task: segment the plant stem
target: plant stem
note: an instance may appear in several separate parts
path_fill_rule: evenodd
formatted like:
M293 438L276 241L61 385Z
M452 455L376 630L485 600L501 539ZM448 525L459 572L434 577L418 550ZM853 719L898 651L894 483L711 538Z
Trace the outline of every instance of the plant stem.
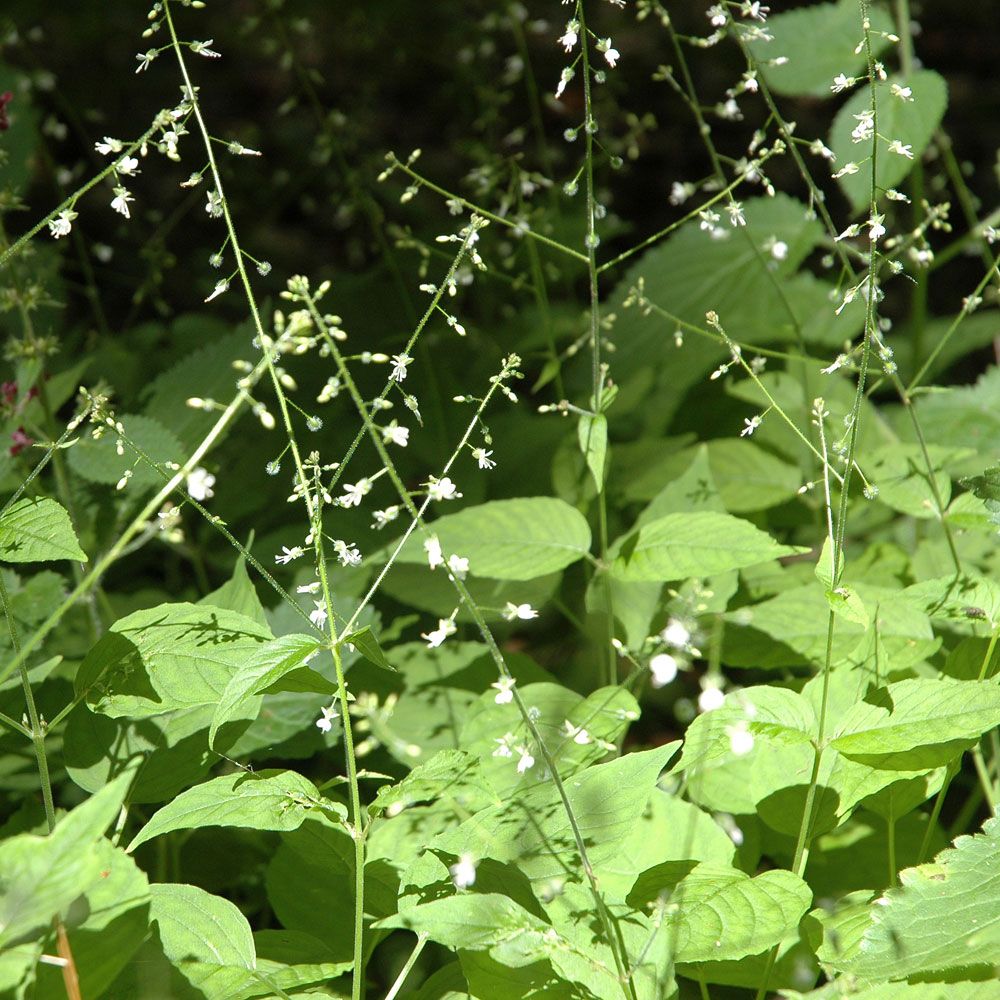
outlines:
M394 1000L402 987L409 973L412 969L424 947L427 941L427 937L424 933L417 934L417 942L406 962L400 971L391 987L383 1000Z

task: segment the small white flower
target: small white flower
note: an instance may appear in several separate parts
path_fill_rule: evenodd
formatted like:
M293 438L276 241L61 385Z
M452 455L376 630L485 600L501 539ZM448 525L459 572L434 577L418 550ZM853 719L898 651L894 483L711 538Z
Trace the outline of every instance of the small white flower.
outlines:
M431 476L428 482L424 484L427 488L429 498L434 501L449 500L461 498L463 494L457 491L457 487L448 476L439 480L435 476Z
M229 281L224 279L217 282L212 291L204 300L205 303L208 303L226 292L229 287Z
M733 227L746 226L746 222L742 204L736 201L730 201L726 206L730 219L730 223Z
M562 45L565 51L569 53L577 43L579 37L578 33L579 29L579 22L574 19L567 22L565 33L558 39L558 43Z
M349 543L337 538L334 542L333 547L338 559L342 566L355 566L360 564L362 559L361 555L355 543Z
M833 79L834 80L830 88L832 93L836 94L853 86L856 82L855 77L849 77L842 73Z
M610 67L615 68L620 57L620 52L613 47L609 46L604 53L605 59Z
M201 502L214 496L213 487L216 481L216 477L208 472L203 468L199 467L190 472L186 478L186 488L189 495L194 499Z
M156 49L151 49L143 53L138 53L135 57L139 64L135 72L137 74L147 69L150 64L159 54Z
M575 75L573 69L569 67L565 67L561 73L559 82L555 94L556 100L560 99L568 84L572 80Z
M213 58L218 58L222 55L218 52L210 48L215 39L209 39L204 41L192 41L190 44L191 51L202 56Z
M780 240L774 242L771 247L771 253L774 258L779 261L782 261L786 259L788 254L788 244Z
M376 510L373 514L374 520L371 526L376 530L380 530L398 517L400 509L396 504L383 510Z
M835 241L839 241L857 236L860 231L860 226L857 224L851 224L836 237L835 236Z
M479 469L484 470L489 470L496 467L496 462L489 457L493 454L493 450L488 451L482 447L472 448L472 454L478 464Z
M393 419L387 426L381 428L382 437L385 443L391 443L401 447L407 447L410 429L399 425L397 420Z
M124 147L123 143L119 140L105 136L102 140L95 143L95 149L103 155L107 155L120 152Z
M512 751L511 747L514 737L512 733L508 732L502 737L494 740L498 745L496 749L492 752L492 757L503 757L508 758L512 756Z
M451 554L448 559L448 568L452 576L460 580L464 580L469 572L469 559L455 554Z
M745 427L741 430L740 435L742 437L746 436L747 437L752 435L762 422L762 418L760 415L756 415L749 419L744 418Z
M118 163L116 168L119 173L129 176L133 176L141 171L137 170L139 162L137 158L129 156L124 156Z
M315 724L322 732L327 733L331 732L333 721L337 715L337 711L335 707L325 707L321 710L322 714Z
M429 569L434 570L437 566L444 565L445 561L440 543L436 535L424 540L423 546L428 559Z
M495 704L507 704L513 702L513 688L516 682L513 677L501 677L490 686L498 692L494 698Z
M888 151L912 160L914 157L911 144L904 144L898 139L894 139L889 143Z
M587 745L593 742L593 739L585 728L576 726L568 719L564 721L564 729L567 737L572 738L574 743L581 745Z
M698 699L698 707L702 712L706 712L714 710L720 707L724 702L725 697L722 689L717 686L713 683L709 682L704 687Z
M519 759L517 765L517 773L522 774L534 766L535 759L526 747L521 746L516 748L519 755Z
M506 620L511 621L516 619L521 620L530 620L538 617L538 611L533 608L529 603L525 603L517 605L512 602L507 602L503 615Z
M389 376L392 381L401 382L407 377L407 367L414 359L405 353L400 353L391 357L393 366Z
M215 218L222 217L223 213L223 200L221 194L214 189L207 192L207 198L205 210L211 217Z
M451 866L449 870L453 883L458 890L470 888L475 882L476 878L476 864L471 855L463 854L457 863Z
M134 201L133 197L127 189L121 186L117 186L113 189L115 196L111 203L112 208L127 219L130 219L130 215L129 202Z
M72 221L77 217L77 213L69 209L61 211L56 218L49 221L48 224L52 237L58 239L69 234L72 228Z
M319 581L315 581L312 583L298 586L295 592L302 594L315 594L319 592L321 585Z
M869 233L869 237L872 242L876 241L881 237L885 235L886 230L883 224L884 215L874 214L868 221Z
M909 86L902 86L898 84L892 84L890 90L892 95L904 101L913 101L912 90Z
M731 752L736 756L744 756L750 753L754 747L754 737L747 727L747 723L742 720L736 724L726 727L725 731L729 739Z
M430 633L421 633L421 638L425 639L430 648L435 648L441 645L447 637L455 633L457 630L453 620L449 618L447 619L439 619L438 628Z
M838 179L844 176L852 175L858 173L860 169L859 165L854 162L848 162L838 171L832 175L834 179Z
M691 637L690 630L680 621L676 619L670 619L666 627L661 631L660 636L664 642L676 648L682 649L686 647L690 641Z
M726 27L727 17L725 9L720 3L707 8L706 15L709 19L712 26L718 28Z
M315 610L310 613L309 617L312 624L318 629L323 630L328 619L328 611L327 613L325 602L320 600L314 600L314 604Z
M667 653L660 653L650 659L649 666L652 676L651 684L655 688L663 687L673 682L677 676L679 665L675 657Z
M851 136L853 142L858 143L870 139L874 134L874 117L872 111L868 110L854 116L858 123L852 131Z
M289 548L282 545L282 553L275 556L275 562L282 565L285 565L305 554L302 547L296 546Z
M339 503L342 507L349 508L355 506L360 506L363 498L371 491L372 485L371 481L367 478L363 478L355 484L347 484L344 486L345 494L339 498Z

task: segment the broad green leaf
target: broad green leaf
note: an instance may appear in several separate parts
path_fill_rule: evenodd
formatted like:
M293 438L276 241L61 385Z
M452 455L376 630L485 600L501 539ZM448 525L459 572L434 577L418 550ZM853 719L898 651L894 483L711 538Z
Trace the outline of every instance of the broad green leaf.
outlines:
M157 925L164 953L190 983L212 1000L227 1000L255 976L256 954L250 925L235 904L192 885L167 883L151 885L151 921Z
M856 590L848 586L842 585L826 592L826 597L831 610L842 619L866 629L870 622L870 616Z
M84 894L101 878L102 855L97 846L105 831L117 815L132 775L123 774L59 820L53 832L46 837L23 833L0 842L0 945L0 951L10 942L46 927L54 917L78 897Z
M903 680L878 690L856 705L838 724L832 744L840 753L867 763L913 770L934 767L947 763L1000 722L1000 688L995 681L958 681L942 678L918 678Z
M953 456L952 452L938 446L929 446L928 451L932 466L933 481L920 446L895 443L883 447L867 460L865 465L866 475L879 489L878 500L897 511L917 518L936 519L940 517L938 498L942 509L947 507L951 494L951 479L944 467Z
M123 851L102 840L95 845L100 867L100 876L85 893L83 903L71 906L64 923L80 981L81 995L85 997L103 997L107 988L130 960L148 934L150 897L147 877ZM51 965L38 964L32 1000L66 1000L66 989L61 970Z
M870 906L868 925L856 954L848 960L831 964L869 980L894 980L919 975L925 977L977 965L993 966L1000 962L1000 909L997 905L995 888L1000 882L1000 819L995 817L987 821L981 833L957 838L953 846L940 853L933 862L900 872L900 887L891 889Z
M255 588L247 572L245 557L241 554L235 565L232 576L225 584L208 594L197 603L212 606L240 613L263 626L267 625L266 615Z
M342 638L341 643L351 645L369 662L382 669L393 672L395 669L385 657L378 639L370 627L366 626Z
M385 785L380 788L371 808L383 812L437 799L443 792L451 795L469 789L475 797L476 790L481 790L481 799L483 803L492 798L489 787L480 773L476 758L465 750L441 750L423 763L418 765L398 783Z
M840 0L836 3L822 3L774 14L768 17L766 28L771 40L749 40L748 45L769 87L777 93L792 96L831 97L831 83L838 74L861 75L866 71L866 54L857 48L864 37L861 11L855 0ZM882 9L875 8L870 11L872 51L876 57L889 43L881 33L893 31L893 22ZM787 60L778 65L771 64L778 56ZM737 30L746 31L741 25Z
M746 521L714 512L696 511L687 514L677 513L669 514L646 525L625 542L611 569L614 576L625 581L660 581L679 580L695 576L710 576L805 550L779 544L763 531Z
M316 675L314 679L326 685L327 693L332 694L336 689L335 684L303 665L320 647L315 638L305 635L292 634L271 640L253 650L228 680L218 700L209 732L209 745L214 747L219 728L236 717L244 717L247 712L256 715L260 704L260 695L267 690L281 684L283 678L303 670Z
M516 941L529 952L538 952L540 958L546 949L542 937L551 927L504 894L476 892L452 895L413 907L378 922L377 927L387 928L402 927L427 935L430 939L453 949L486 950L497 944L510 944Z
M74 473L92 482L115 485L126 470L133 470L129 482L129 490L143 490L155 485L161 485L166 481L163 476L135 454L126 442L122 444L123 454L118 454L118 438L112 429L106 429L107 433L97 440L88 435L81 438L68 454L69 465ZM122 415L120 419L128 436L151 460L163 469L167 463L182 460L184 448L173 432L158 421L143 415Z
M601 413L594 415L587 414L581 415L578 425L578 437L580 448L585 458L585 462L599 493L604 490L605 470L608 448L607 417Z
M674 935L675 956L678 962L722 961L733 960L756 954L779 943L795 927L813 900L810 889L803 880L789 871L768 871L754 878L736 869L704 862L668 861L642 872L637 878L627 900L636 909L658 901L664 906L665 933Z
M80 547L68 513L57 501L47 498L21 498L0 515L0 560L11 563L29 563L68 559L78 562L87 562L87 557Z
M930 70L918 70L907 76L894 76L883 82L877 82L875 88L880 139L877 160L876 185L883 189L895 187L906 177L927 146L944 113L947 103L947 85L940 75ZM833 150L838 166L853 161L860 165L859 172L842 176L839 182L855 210L868 209L871 193L871 161L863 162L871 153L871 139L855 144L850 135L857 123L856 115L871 108L871 92L866 82L862 82L836 115L827 145ZM913 158L890 152L888 143L896 139L911 147ZM890 92L894 84L912 89L912 100L904 100Z
M969 574L959 576L942 577L916 584L905 589L901 595L932 618L959 621L969 623L981 622L995 629L1000 623L1000 584L990 578Z
M549 497L525 497L516 499L492 501L443 516L429 525L429 531L438 537L445 555L457 554L469 559L471 575L500 580L530 580L560 570L584 557L589 551L591 540L590 530L583 515L564 501ZM405 562L427 562L422 540L411 536L398 557Z
M88 653L76 676L76 691L96 711L112 717L148 718L173 710L218 703L234 673L271 637L268 629L237 613L211 607L183 603L163 605L134 613L116 622Z
M285 831L297 829L312 809L336 811L333 804L322 798L312 782L293 771L265 770L258 772L238 772L217 777L185 791L159 810L134 837L127 849L130 854L142 843L173 830L218 826L237 827L261 830Z
M551 782L533 786L511 800L483 809L455 829L435 839L431 846L459 855L466 853L514 864L533 881L562 877L567 870L578 871L580 866L576 841L562 800ZM592 864L597 865L613 856L642 814L660 774L679 746L675 742L651 750L634 752L604 764L592 766L564 781L565 791ZM511 770L517 762L510 760Z

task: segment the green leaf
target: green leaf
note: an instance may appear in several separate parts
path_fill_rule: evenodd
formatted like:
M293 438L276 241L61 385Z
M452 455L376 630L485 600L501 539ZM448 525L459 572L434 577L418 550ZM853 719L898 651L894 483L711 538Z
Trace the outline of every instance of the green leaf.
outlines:
M906 679L878 690L856 705L838 724L832 746L844 755L876 766L912 769L937 767L948 762L1000 722L1000 688L995 681L959 681L941 677Z
M315 638L305 635L292 634L274 639L255 649L229 679L218 700L209 732L209 745L214 747L219 729L232 719L244 716L248 709L254 716L259 709L260 695L267 690L287 690L280 687L283 678L303 672L315 675L315 680L326 687L326 693L333 695L337 687L316 672L304 667L305 661L318 650L320 645ZM313 685L312 690L320 685Z
M513 863L533 881L555 878L580 869L575 838L562 800L551 782L531 787L511 800L487 807L454 829L435 839L431 846L458 855L467 852L506 863ZM663 769L680 745L675 742L651 750L634 752L607 763L593 766L565 780L565 790L592 863L596 865L613 856L642 813Z
M889 890L869 907L869 921L857 953L849 960L830 962L837 967L870 980L892 980L915 976L939 978L941 973L978 965L993 966L1000 962L1000 908L996 903L995 887L1000 881L1000 817L988 820L979 834L959 837L951 848L944 850L930 863L900 872L900 886ZM950 998L950 988L944 988Z
M927 146L944 113L947 103L947 85L940 75L930 70L918 70L908 76L894 76L875 85L879 138L876 184L879 188L893 188L906 177ZM867 83L862 82L838 113L833 123L828 143L840 165L852 161L859 162L860 170L856 173L843 176L838 180L855 210L868 209L871 192L871 161L863 162L872 149L870 140L856 144L850 136L857 122L855 116L871 107L871 94ZM897 140L912 147L913 159L888 151L888 141ZM912 88L912 100L904 100L893 95L890 88L895 84Z
M341 639L341 643L353 645L358 652L370 663L384 670L395 672L395 668L389 663L384 654L378 640L370 626L366 626L361 629L351 633Z
M596 415L582 414L578 424L578 438L581 450L598 492L603 492L608 445L607 417L601 413Z
M212 779L185 791L159 810L144 826L127 847L130 854L142 843L173 830L218 826L235 827L261 830L284 831L297 829L312 809L334 809L333 805L322 798L312 782L293 771L266 770L258 772L237 772Z
M866 464L866 475L879 489L878 500L897 511L921 519L940 519L940 512L935 490L940 498L941 508L946 508L951 496L951 477L943 468L955 457L953 450L935 446L927 447L934 475L932 480L920 446L894 443L876 451Z
M217 703L237 669L271 637L268 629L237 613L212 607L182 603L162 605L134 613L116 622L87 654L76 676L76 694L84 697L93 710L112 717L146 718L177 709Z
M266 615L255 588L247 572L245 557L241 554L237 561L231 578L225 584L208 594L197 603L213 606L240 613L263 626L267 625Z
M51 834L45 837L25 833L0 841L0 937L0 950L13 941L44 928L75 899L85 893L100 879L102 855L97 846L105 831L117 815L132 776L125 773L59 820Z
M564 501L549 497L527 497L492 501L443 516L429 525L429 530L439 538L445 556L456 554L469 559L471 575L501 580L530 580L560 570L584 557L589 551L591 540L590 530L583 515ZM398 557L404 562L427 563L421 539L410 537Z
M80 547L68 513L57 501L47 498L21 498L0 515L0 560L11 563L27 563L69 559L78 562L87 562L87 556Z
M831 85L837 74L858 75L866 71L866 53L857 49L864 36L861 12L855 0L841 0L837 3L814 4L804 8L778 13L768 17L766 28L772 41L749 39L748 47L760 65L762 74L769 87L777 93L792 96L832 97ZM879 7L870 11L872 52L876 57L889 43L881 32L891 32L894 27L892 20ZM778 66L770 63L779 55L787 60ZM747 29L741 26L738 30L745 33Z
M118 454L117 435L108 428L106 433L97 440L88 435L81 438L68 454L69 464L74 473L92 482L112 485L118 482L126 470L134 470L129 483L129 490L144 490L155 485L162 485L165 481L164 477L132 451L128 444L123 443L123 454ZM153 462L162 467L165 463L179 461L184 453L183 447L172 431L157 421L142 415L122 415L120 419L128 436Z
M616 578L627 581L679 580L695 576L709 576L806 550L777 543L768 535L748 522L728 515L703 511L669 514L646 525L622 545L622 552L612 565L611 571Z
M734 868L702 862L668 861L642 872L636 880L626 902L637 909L658 901L664 906L666 934L675 933L675 958L679 962L722 961L738 959L759 953L777 944L796 927L811 903L812 893L803 880L789 871L768 871L754 878Z

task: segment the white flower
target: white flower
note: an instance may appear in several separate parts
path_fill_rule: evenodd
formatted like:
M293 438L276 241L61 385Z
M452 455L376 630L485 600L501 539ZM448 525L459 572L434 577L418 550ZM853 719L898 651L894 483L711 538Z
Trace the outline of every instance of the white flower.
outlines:
M219 58L221 54L215 51L210 48L215 39L209 39L204 41L192 41L190 44L191 51L202 56L213 58Z
M571 737L574 743L581 745L587 745L594 741L585 728L576 726L568 719L564 721L564 727L567 737Z
M203 468L199 467L190 472L186 478L186 488L189 495L194 499L201 502L214 496L213 487L216 481L216 477L208 472Z
M835 236L835 241L840 241L847 238L852 238L858 235L861 227L857 224L851 224L836 237Z
M849 77L842 73L833 79L834 80L830 88L834 94L838 93L853 86L857 80L853 77Z
M407 373L406 368L414 359L405 353L400 353L391 357L393 367L390 373L390 379L401 383L406 377Z
M275 556L275 562L282 565L285 565L305 554L303 548L296 546L289 548L282 545L282 553Z
M904 101L911 101L913 100L911 87L906 86L902 86L898 84L892 84L890 90L892 95Z
M884 215L874 214L868 221L870 241L874 242L886 234L886 230L883 224Z
M569 53L576 44L578 40L579 22L574 19L567 22L565 33L558 39L558 43L562 45L565 51Z
M754 747L754 735L749 732L746 721L741 721L736 724L726 727L725 731L729 739L731 752L736 756L744 756L750 753Z
M503 615L506 620L511 621L516 619L523 620L530 620L538 617L538 611L533 608L529 603L525 603L517 605L512 602L507 602Z
M337 716L337 711L335 707L323 707L322 714L315 724L322 732L329 733L332 728L332 720Z
M95 149L103 155L107 155L120 152L124 148L122 141L105 136L102 140L95 143Z
M427 488L429 498L434 501L448 500L460 498L464 495L457 491L456 485L447 476L439 480L435 477L431 476L428 482L424 484Z
M736 201L730 201L726 206L730 219L730 224L734 227L745 226L746 222L742 204Z
M464 580L468 574L469 568L469 559L455 554L451 554L448 559L448 568L452 576L460 580Z
M130 219L130 215L129 202L134 201L133 197L127 189L121 186L117 186L113 189L115 196L111 203L111 207L127 219Z
M229 281L224 279L217 282L212 291L204 300L205 303L210 302L227 291L229 287Z
M457 631L456 627L452 619L439 619L438 628L430 633L421 633L421 637L426 640L429 647L434 648L440 646L445 640L449 636L453 634Z
M762 421L762 417L760 415L756 415L749 419L744 418L745 427L740 433L740 437L751 436L760 425Z
M140 73L147 69L150 64L159 54L156 49L151 49L143 53L139 53L134 57L139 61L139 65L136 70L136 74Z
M385 443L391 443L401 447L407 447L410 429L399 425L397 420L393 419L387 426L381 428L382 437Z
M771 247L771 253L774 258L779 261L782 261L786 259L788 254L788 245L783 241L775 241Z
M380 530L397 518L400 510L399 506L394 505L382 510L376 510L373 514L374 519L372 526L375 530Z
M360 564L362 559L361 555L355 543L349 543L337 538L333 545L334 551L337 556L340 563L344 566L355 566Z
M125 156L117 163L117 171L121 174L132 176L140 172L138 169L138 159L130 156Z
M319 581L315 581L309 584L301 585L296 588L296 592L302 594L315 594L319 592L321 585Z
M676 678L678 671L678 662L673 656L667 653L660 653L650 659L649 666L652 676L652 687L658 688L668 685Z
M838 179L844 176L852 175L858 173L860 168L858 164L854 162L848 162L838 171L832 175L834 179Z
M472 454L478 464L479 469L484 470L489 470L496 467L496 462L489 457L493 454L493 450L488 451L482 447L472 448Z
M903 144L899 139L894 139L889 143L888 151L905 157L912 160L914 157L911 144Z
M723 704L725 696L722 690L712 682L708 682L704 687L698 699L698 707L702 712L706 712L714 710L718 708Z
M558 100L562 95L568 83L572 80L575 75L573 69L569 67L565 67L561 73L559 83L555 92L555 98Z
M517 765L517 773L522 774L534 766L535 762L535 758L530 753L527 747L523 747L516 748L519 755L519 759Z
M608 47L604 53L605 59L610 67L615 68L620 57L620 52L613 47Z
M355 484L347 484L344 486L345 494L339 498L339 502L342 507L349 508L353 506L359 506L366 495L371 491L372 485L371 481L367 478L363 478Z
M853 142L858 143L871 138L874 133L874 117L872 111L868 110L854 116L858 123L852 131L851 135Z
M513 692L512 690L516 683L514 677L501 677L490 686L498 691L494 700L496 704L507 704L513 702Z
M710 20L711 25L718 28L725 27L727 20L727 16L724 7L720 4L711 6L706 12L706 15Z
M664 642L671 646L681 649L685 648L691 639L691 634L688 628L680 621L676 619L670 619L666 627L661 631L660 636Z
M69 234L72 227L72 221L77 217L77 213L69 209L61 211L56 218L49 221L48 224L52 237L58 239Z
M451 866L449 870L453 883L457 889L466 889L470 887L475 883L476 877L476 864L471 855L463 854L457 863Z
M324 601L318 600L314 600L315 610L309 614L309 618L312 624L318 629L323 630L328 619L328 615Z
M424 541L423 546L428 559L429 569L434 570L438 565L443 565L445 561L440 543L437 536L432 536Z
M508 758L512 756L511 742L515 739L512 733L508 732L502 737L494 740L498 745L491 755L494 757L504 757Z
M205 210L211 217L216 218L223 216L223 200L221 194L214 189L207 192L207 200Z

